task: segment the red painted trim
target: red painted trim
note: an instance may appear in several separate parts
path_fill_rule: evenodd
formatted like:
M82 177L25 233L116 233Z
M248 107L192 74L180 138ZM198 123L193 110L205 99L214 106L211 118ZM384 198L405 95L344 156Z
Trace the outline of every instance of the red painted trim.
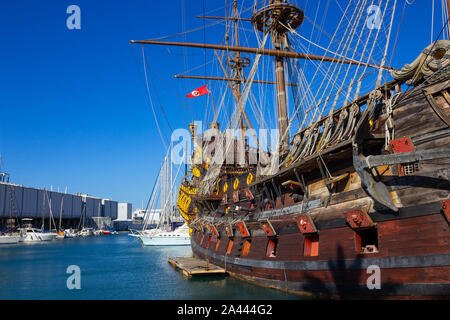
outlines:
M301 215L296 219L297 225L301 233L304 234L316 233L317 231L317 229L311 219L306 215Z
M409 137L405 137L403 138L398 139L390 141L390 146L393 153L400 153L416 151L413 144ZM398 164L398 174L399 176L403 176L405 175L404 171L404 167L402 164Z
M346 212L346 219L347 221L353 229L365 228L374 226L374 223L370 217L365 210L353 210Z
M264 222L261 222L261 227L265 233L268 237L272 237L276 236L276 233L271 223L268 220Z
M236 223L236 224L238 227L242 236L242 237L246 238L244 237L250 237L250 234L246 225L245 222L241 221L239 222Z

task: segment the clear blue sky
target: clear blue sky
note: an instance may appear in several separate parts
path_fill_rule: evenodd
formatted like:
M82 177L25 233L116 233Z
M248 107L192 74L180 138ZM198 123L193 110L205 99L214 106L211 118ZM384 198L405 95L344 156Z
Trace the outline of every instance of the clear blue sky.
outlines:
M70 193L81 192L120 201L132 202L134 209L147 199L165 151L159 137L146 93L139 46L128 44L128 40L154 38L203 26L203 21L194 17L204 12L224 15L224 1L215 0L125 1L76 0L70 1L0 0L0 142L0 152L4 161L3 166L12 176L12 181L26 186L68 189ZM158 99L163 104L173 128L186 126L191 116L183 104L185 94L204 83L200 81L173 80L172 75L182 72L185 67L192 68L204 62L203 50L191 49L186 51L188 64L184 64L183 50L152 47L147 49L150 66L152 70L158 97L154 92L153 99L165 135L170 135L170 131L161 114ZM412 61L430 41L431 0L416 0L412 6L407 5L397 48L403 54L395 57L392 64L396 67ZM81 9L81 30L67 30L66 25L66 7L76 3ZM220 43L223 33L207 31L206 42ZM203 30L187 36L186 41L204 42ZM200 99L194 102L189 101L190 105L199 115L203 115L202 105L205 101ZM435 35L440 29L440 19L436 22ZM399 0L398 11L402 10L404 2ZM207 57L208 61L214 56L209 52ZM308 1L296 1L301 5ZM172 40L184 40L180 36Z

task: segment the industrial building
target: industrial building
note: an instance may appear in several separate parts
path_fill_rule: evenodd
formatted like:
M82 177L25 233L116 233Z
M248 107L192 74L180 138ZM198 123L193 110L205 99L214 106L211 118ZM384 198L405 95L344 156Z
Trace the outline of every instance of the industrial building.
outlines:
M62 228L77 228L82 220L85 226L98 226L99 220L105 226L118 218L118 202L107 199L103 199L84 194L71 194L26 187L4 181L0 181L0 228L5 227L7 220L11 217L17 221L21 221L24 218L33 218L35 226L40 227L43 218L47 227L51 214L58 227L60 219ZM131 217L131 204L126 204L126 210L129 211Z

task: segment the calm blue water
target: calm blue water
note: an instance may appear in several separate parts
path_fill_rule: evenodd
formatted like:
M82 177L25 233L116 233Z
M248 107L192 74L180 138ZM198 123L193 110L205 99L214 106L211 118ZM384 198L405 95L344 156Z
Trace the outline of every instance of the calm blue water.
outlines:
M168 257L193 256L190 247L142 247L138 240L125 234L107 236L58 240L48 243L26 244L0 246L0 299L171 299L299 299L299 297L274 290L252 285L229 277L219 278L186 279L167 262ZM66 285L67 278L71 275L65 272L69 265L79 265L81 272L81 290L69 290Z

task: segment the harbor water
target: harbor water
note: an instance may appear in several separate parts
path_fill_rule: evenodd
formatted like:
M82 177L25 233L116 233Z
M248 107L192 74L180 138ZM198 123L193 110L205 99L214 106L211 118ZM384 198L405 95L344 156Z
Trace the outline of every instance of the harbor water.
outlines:
M46 243L17 244L0 246L0 300L9 299L85 299L89 300L118 299L133 300L137 299L154 300L158 299L179 300L210 299L218 300L227 299L299 299L299 297L275 290L257 286L229 277L211 277L192 279L186 279L167 262L169 257L192 256L190 246L176 247L142 247L138 239L129 236L125 233L83 238L61 239ZM69 266L79 267L80 289L73 288L73 270Z

